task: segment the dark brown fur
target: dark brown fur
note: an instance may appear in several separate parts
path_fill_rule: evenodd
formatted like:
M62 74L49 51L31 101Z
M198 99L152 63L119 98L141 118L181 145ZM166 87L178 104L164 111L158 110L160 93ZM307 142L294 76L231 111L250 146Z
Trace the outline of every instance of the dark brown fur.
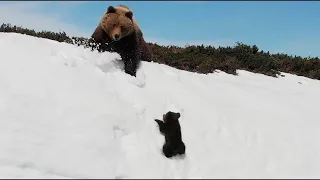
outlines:
M99 51L113 51L118 53L121 57L124 63L125 72L133 76L136 76L136 72L139 66L140 61L151 61L152 55L151 51L144 39L143 34L137 24L133 16L132 12L127 6L122 5L115 7L109 6L107 11L101 20L101 21L91 37L98 43L100 44ZM116 35L120 37L119 40L114 40Z
M178 119L180 118L180 113L175 113L170 111L163 115L163 121L156 119L154 120L158 123L160 132L165 136L165 143L163 146L162 150L164 155L168 158L180 154L180 155L185 154L185 148L186 148L184 143L182 140L181 129L180 124Z

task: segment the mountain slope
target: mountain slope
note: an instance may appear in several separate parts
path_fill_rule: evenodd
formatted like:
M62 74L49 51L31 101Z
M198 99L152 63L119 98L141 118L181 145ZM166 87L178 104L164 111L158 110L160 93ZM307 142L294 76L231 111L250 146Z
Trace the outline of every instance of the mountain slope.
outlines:
M136 79L123 72L121 62L117 61L119 57L116 53L99 53L64 43L18 34L0 34L0 178L221 178L320 178L320 156L318 104L320 100L320 85L319 81L287 74L285 77L275 78L239 70L239 76L228 75L222 72L208 75L197 74L179 70L161 64L143 62ZM167 159L160 153L165 138L160 134L154 118L161 118L168 110L181 112L180 121L183 139L186 145L186 156Z

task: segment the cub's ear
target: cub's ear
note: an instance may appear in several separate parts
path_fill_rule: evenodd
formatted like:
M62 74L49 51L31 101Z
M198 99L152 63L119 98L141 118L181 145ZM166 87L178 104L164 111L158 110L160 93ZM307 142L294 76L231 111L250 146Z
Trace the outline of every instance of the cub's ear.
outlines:
M179 113L174 113L174 117L175 119L179 119L180 117L180 113L178 112Z
M116 10L113 6L109 6L107 10L107 14L110 13L115 13L116 11Z
M132 19L133 15L132 11L129 11L125 13L125 17L126 16L130 19Z

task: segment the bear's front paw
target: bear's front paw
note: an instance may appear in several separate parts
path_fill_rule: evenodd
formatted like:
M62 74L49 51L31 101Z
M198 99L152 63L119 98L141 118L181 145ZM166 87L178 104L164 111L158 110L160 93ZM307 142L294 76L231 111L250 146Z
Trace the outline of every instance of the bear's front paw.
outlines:
M164 122L157 119L154 120L157 122L157 123L159 127L160 132L163 134L165 133L165 126Z

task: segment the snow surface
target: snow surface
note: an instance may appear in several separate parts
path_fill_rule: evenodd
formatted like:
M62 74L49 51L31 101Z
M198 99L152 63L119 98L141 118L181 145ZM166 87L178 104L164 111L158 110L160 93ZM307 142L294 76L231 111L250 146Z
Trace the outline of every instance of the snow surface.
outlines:
M287 74L283 77L275 78L239 70L239 77L222 72L206 75L177 70L162 64L143 62L136 79L124 73L118 54L92 52L88 49L54 41L14 33L6 34L0 32L0 178L320 178L320 121L319 117L320 81ZM182 128L182 136L186 146L186 156L167 159L160 153L165 138L161 135L154 119L160 117L169 110L181 113L180 123Z

